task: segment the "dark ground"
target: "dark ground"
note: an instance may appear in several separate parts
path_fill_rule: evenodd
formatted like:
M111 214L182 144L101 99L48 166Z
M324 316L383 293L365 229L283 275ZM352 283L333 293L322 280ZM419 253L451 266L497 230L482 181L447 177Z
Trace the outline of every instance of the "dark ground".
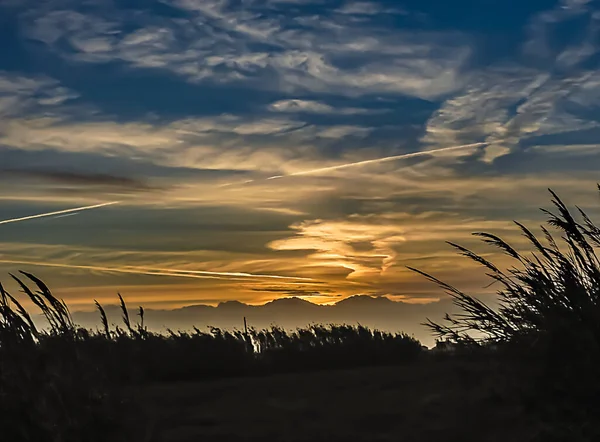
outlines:
M170 442L212 441L417 441L496 441L500 442L541 440L542 424L524 414L525 406L505 393L503 383L496 378L485 364L468 362L458 358L443 359L423 358L417 362L403 366L278 375L263 377L215 380L198 383L162 384L144 388L139 394L146 411L150 415L154 440Z

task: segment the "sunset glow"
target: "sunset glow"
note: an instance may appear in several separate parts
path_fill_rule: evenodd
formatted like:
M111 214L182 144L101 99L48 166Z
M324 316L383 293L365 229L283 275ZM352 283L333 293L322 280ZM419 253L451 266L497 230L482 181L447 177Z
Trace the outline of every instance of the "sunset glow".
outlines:
M13 2L0 3L1 13L13 23L0 29L10 49L0 59L0 275L25 270L35 273L76 309L91 309L93 299L114 300L118 290L132 302L162 309L235 300L254 305L292 296L326 305L353 295L383 296L413 305L437 304L444 295L405 266L415 266L482 295L493 291L470 263L457 260L445 241L474 246L473 231L490 231L518 244L524 242L510 221L515 218L536 227L543 218L537 207L547 200L547 187L594 215L600 157L598 107L600 91L596 37L600 28L598 11L587 1L528 2L508 8L495 1L474 16L410 2L401 7L395 2L247 1L241 6L228 1L169 0L132 7L109 2Z

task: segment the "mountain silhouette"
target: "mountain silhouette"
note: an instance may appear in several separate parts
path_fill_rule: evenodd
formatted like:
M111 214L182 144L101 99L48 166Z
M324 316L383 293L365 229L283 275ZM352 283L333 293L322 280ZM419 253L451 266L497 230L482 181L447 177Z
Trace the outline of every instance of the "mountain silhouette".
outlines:
M448 301L441 301L437 303L420 305L391 300L385 297L374 297L366 295L357 295L339 301L332 305L318 305L297 297L280 298L261 305L250 305L237 301L226 301L214 306L200 304L169 310L145 309L145 323L152 331L179 330L189 330L193 327L204 329L211 326L227 329L242 329L245 316L249 327L260 329L276 325L291 330L315 324L360 324L370 328L393 332L405 332L415 336L428 346L433 341L428 331L421 324L428 318L440 318L447 311L452 310ZM73 312L74 321L86 328L97 328L99 324L99 312ZM106 305L105 309L110 323L121 325L121 311L118 305ZM130 305L132 317L135 306Z

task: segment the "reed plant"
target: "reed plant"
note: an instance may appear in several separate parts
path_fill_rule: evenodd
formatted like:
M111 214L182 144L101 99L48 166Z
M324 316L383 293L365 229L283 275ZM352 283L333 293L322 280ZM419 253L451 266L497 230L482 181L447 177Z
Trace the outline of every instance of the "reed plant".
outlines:
M600 362L600 263L597 253L600 242L600 230L585 211L577 207L573 211L550 189L553 210L541 209L547 217L546 225L540 227L540 236L521 223L514 223L528 241L530 252L524 254L493 233L474 233L485 243L498 249L513 261L513 267L504 269L477 253L457 244L448 243L462 255L483 266L492 284L499 287L496 293L497 307L492 307L478 298L417 269L412 269L440 286L452 298L458 313L446 315L443 321L428 321L424 324L444 343L454 349L476 352L492 350L494 359L503 367L511 367L511 395L517 389L522 398L543 414L553 432L566 431L573 435L573 440L597 440L600 436L600 425L595 423L600 407L597 398L600 393L600 378L597 373ZM573 432L575 428L585 428L593 439L579 439ZM558 427L553 423L565 421L564 426ZM513 367L519 368L516 376Z

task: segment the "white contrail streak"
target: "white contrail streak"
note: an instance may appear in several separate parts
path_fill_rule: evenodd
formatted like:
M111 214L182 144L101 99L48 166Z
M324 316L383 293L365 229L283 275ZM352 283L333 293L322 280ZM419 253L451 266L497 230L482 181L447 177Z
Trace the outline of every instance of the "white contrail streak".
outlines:
M66 217L75 216L80 214L80 212L76 212L72 213L69 213L61 215L55 216L54 219L57 219Z
M303 281L313 281L313 278L288 276L265 274L258 274L242 272L222 272L210 271L188 270L171 269L147 267L127 266L130 269L138 269L146 271L150 271L165 272L198 275L209 275L227 277L255 278L268 279L279 279Z
M202 279L223 279L217 276L199 275L192 275L179 273L173 274L165 272L156 272L139 270L127 268L81 265L75 265L32 261L12 260L0 260L0 263L11 264L27 265L48 267L72 269L78 269L94 271L112 272L119 273L137 274L161 276L167 276L182 277Z
M309 281L315 281L309 278L291 277L273 275L267 275L244 273L214 272L204 271L177 270L148 268L140 267L113 267L82 265L77 265L54 263L19 260L0 260L0 263L38 266L49 267L86 270L144 275L157 276L180 277L185 278L202 279L235 280L241 281L250 278L262 279L269 278ZM311 282L305 282L307 285Z
M243 181L227 183L219 185L218 187L226 187L238 185L242 185L251 183L255 181L254 179L251 179Z
M490 143L484 142L475 143L448 147L425 151L421 151L409 153L386 157L338 165L303 171L281 175L272 176L266 179L270 180L288 177L314 174L348 168L372 164L399 160L428 155L434 153L470 148L488 145Z
M57 215L69 214L69 213L82 211L85 210L89 210L103 207L120 203L120 201L114 201L110 202L87 206L45 213L28 216L0 221L0 225L5 224L24 221L40 218L49 217Z

